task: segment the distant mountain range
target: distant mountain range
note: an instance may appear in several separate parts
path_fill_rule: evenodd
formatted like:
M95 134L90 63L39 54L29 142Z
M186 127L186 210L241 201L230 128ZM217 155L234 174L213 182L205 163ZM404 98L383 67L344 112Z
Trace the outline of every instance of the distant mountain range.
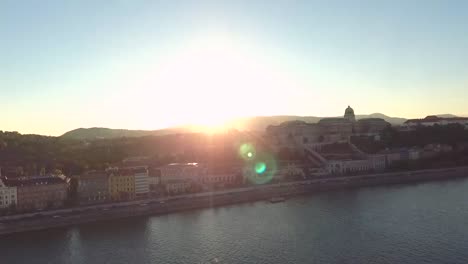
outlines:
M138 137L152 135L166 135L170 134L183 133L188 131L185 129L180 129L172 128L156 130L135 130L119 129L115 129L96 127L90 128L80 128L72 130L67 132L61 136L62 138L77 139L81 140L88 139L105 139L109 138L132 137Z
M183 126L179 127L156 130L136 130L116 129L93 127L95 128L80 128L67 132L60 137L64 138L77 139L82 140L89 139L129 137L138 137L152 135L165 135L178 133L197 132L203 131L203 126ZM231 121L228 127L239 130L263 131L270 125L277 125L287 121L300 120L309 123L316 123L322 119L322 117L306 116L258 116L254 117L238 118ZM380 113L375 113L368 115L357 115L356 119L371 118L381 118L394 125L399 125L405 122L408 119L395 117L390 117ZM443 117L456 117L448 114L437 115Z

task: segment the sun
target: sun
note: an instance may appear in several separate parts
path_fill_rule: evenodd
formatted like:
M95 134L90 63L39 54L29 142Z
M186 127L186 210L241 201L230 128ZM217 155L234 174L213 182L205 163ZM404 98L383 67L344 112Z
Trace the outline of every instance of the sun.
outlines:
M174 124L188 124L205 126L210 131L216 131L226 129L226 122L238 117L258 115L269 112L274 103L283 100L277 91L284 86L279 78L283 71L272 69L271 64L259 56L260 52L238 39L227 34L219 33L211 33L197 36L169 54L159 59L156 67L152 67L152 73L146 84L149 88L147 100L162 112L167 113L164 117Z
M228 129L228 124L227 126L228 121L222 114L218 116L214 115L204 115L197 123L204 132L212 134L213 133L217 133L222 132Z

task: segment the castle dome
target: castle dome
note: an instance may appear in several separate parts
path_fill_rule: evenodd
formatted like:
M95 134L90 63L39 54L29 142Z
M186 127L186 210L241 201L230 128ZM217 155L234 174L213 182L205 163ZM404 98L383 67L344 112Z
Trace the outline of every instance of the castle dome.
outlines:
M350 121L354 122L355 121L355 117L354 110L349 106L345 109L345 113L344 118L349 120Z

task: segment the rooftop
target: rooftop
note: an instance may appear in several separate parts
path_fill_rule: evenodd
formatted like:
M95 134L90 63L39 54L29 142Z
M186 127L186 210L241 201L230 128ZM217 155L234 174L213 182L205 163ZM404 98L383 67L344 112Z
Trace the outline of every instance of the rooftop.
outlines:
M308 124L304 121L298 120L293 120L289 121L286 121L281 123L279 126L283 126L298 125L306 125Z
M81 179L87 179L98 178L103 177L103 178L108 176L108 173L104 171L88 171L83 174L75 176L73 177L79 177Z
M450 121L454 122L461 121L468 121L468 118L466 117L453 117L445 118L432 115L430 116L428 116L423 119L410 119L404 122L407 123L429 123L433 122Z
M132 169L133 173L144 173L148 172L147 168L145 167L136 167L138 168L134 168Z
M329 118L324 118L319 121L319 123L336 122L349 122L349 120L344 118L335 117L331 117Z
M168 166L198 166L198 163L170 163L172 164L168 164Z
M65 181L60 178L51 176L38 176L34 177L25 177L19 178L5 179L4 181L5 185L10 186L25 186L44 185L61 184L65 184Z
M364 118L360 119L356 122L363 122L370 121L387 122L384 119L380 118Z
M201 164L194 162L190 163L171 163L160 167L162 168L179 167L197 167Z

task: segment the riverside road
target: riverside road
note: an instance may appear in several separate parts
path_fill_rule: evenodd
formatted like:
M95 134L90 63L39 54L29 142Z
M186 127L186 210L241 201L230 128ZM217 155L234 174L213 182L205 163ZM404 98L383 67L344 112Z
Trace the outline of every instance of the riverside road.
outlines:
M241 203L266 199L276 196L290 196L325 190L350 187L411 182L430 180L436 180L468 176L468 167L457 167L444 169L414 171L354 176L322 178L318 179L256 186L219 191L184 195L119 203L114 203L38 212L0 217L0 234L4 234L44 229L74 225L84 223L136 216L165 214L177 211L219 206L236 203Z

